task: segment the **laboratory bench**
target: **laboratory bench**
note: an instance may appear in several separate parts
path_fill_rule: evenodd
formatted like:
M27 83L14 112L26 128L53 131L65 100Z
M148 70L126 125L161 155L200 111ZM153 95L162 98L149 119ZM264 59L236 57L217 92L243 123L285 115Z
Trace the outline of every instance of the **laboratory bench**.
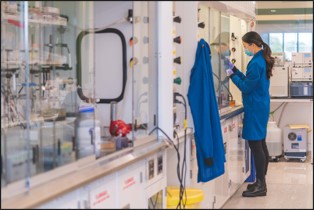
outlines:
M77 208L98 207L108 200L113 200L118 194L112 191L114 187L113 183L118 182L118 176L120 176L121 184L129 182L127 186L122 187L122 191L132 187L147 188L148 182L144 181L145 168L145 158L153 158L158 154L160 155L154 158L162 157L167 146L163 140L157 141L156 140L139 146L122 150L106 156L95 161L95 159L91 156L74 163L58 168L48 173L36 176L31 178L31 186L28 192L22 187L25 180L22 180L9 186L2 188L1 193L2 200L1 204L2 208L40 208L45 207L56 208L60 207L65 208ZM105 188L108 185L102 185L98 182L105 182L101 179L107 179L110 189L102 189L102 191L107 193L111 190L111 198L96 201L92 201L94 190L101 186ZM133 168L141 168L132 174ZM117 206L114 204L111 208L123 207L123 205ZM165 178L163 172L159 178ZM125 178L130 181L122 182ZM25 191L21 194L21 188ZM85 200L91 196L91 200ZM139 187L135 185L144 185ZM134 198L139 196L130 196ZM65 204L70 201L69 205ZM108 204L105 205L108 209Z
M148 136L146 140L142 139L135 144L133 148L127 148L105 156L95 160L95 156L90 156L83 158L76 162L65 165L48 172L31 177L29 190L24 187L25 181L24 179L2 188L2 208L9 208L111 208L147 208L150 198L159 193L165 194L166 186L171 185L176 185L178 181L172 169L177 165L174 149L165 139L156 140L154 136ZM248 149L245 145L245 141L240 138L241 134L241 129L243 108L242 104L220 111L220 116L227 161L225 174L219 178L215 179L216 189L218 191L218 185L225 188L226 194L222 196L219 192L212 192L206 196L212 195L213 203L209 205L216 208L223 205L229 197L233 194L249 175L249 157L247 153ZM187 147L190 148L193 155L193 129L187 128ZM173 142L178 145L184 143L184 131L182 128L178 133L178 141ZM191 174L196 172L195 158L188 157L190 164ZM187 180L186 186L194 186L199 188L199 185L193 185L194 176L191 180ZM146 199L137 200L134 191L138 195L145 195ZM183 152L184 147L180 145L180 152ZM165 202L161 206L165 209ZM188 148L187 154L191 153ZM164 195L162 199L166 199Z

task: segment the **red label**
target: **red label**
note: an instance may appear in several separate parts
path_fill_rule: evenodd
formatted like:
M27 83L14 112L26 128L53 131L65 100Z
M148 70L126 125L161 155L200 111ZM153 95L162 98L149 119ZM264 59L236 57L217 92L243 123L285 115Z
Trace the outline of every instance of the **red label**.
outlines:
M95 200L92 205L95 206L100 203L104 201L110 197L110 196L107 191L102 191L104 192L101 192L95 195Z
M130 177L132 178L128 178L128 179L124 181L124 185L123 189L125 189L135 184L136 182L134 179L134 177Z

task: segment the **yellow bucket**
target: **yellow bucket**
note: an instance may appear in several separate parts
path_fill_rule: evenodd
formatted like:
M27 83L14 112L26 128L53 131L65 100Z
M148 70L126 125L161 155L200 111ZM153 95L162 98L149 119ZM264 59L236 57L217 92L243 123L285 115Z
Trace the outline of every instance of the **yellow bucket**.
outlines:
M186 196L184 193L183 198L181 205L182 209L185 202L185 208L188 209L195 209L200 207L200 203L204 198L204 194L202 190L201 189L191 188L185 188ZM179 202L179 198L180 188L175 186L168 186L167 189L167 209L176 209Z

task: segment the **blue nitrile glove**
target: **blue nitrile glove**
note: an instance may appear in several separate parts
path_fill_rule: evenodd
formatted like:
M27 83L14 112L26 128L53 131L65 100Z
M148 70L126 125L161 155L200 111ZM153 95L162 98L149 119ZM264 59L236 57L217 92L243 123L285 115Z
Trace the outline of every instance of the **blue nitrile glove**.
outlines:
M235 73L230 69L226 69L225 71L226 71L227 76L230 76Z
M227 58L225 58L224 61L224 63L226 70L225 69L227 76L233 75L232 74L234 73L232 69L234 68L234 64Z
M230 69L232 70L234 67L234 65L226 56L224 60L224 65Z

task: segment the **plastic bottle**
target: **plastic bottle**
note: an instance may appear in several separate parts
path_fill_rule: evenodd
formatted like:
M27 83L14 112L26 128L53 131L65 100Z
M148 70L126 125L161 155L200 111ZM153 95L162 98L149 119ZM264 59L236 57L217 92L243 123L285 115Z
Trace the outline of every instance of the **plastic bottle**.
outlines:
M269 154L270 157L275 158L276 158L282 155L283 150L282 145L282 131L277 125L275 121L269 121L267 126L267 130L266 143L268 148Z
M101 143L100 132L100 121L96 119L94 119L94 107L90 106L83 106L79 108L79 115L76 120L75 122L76 150L76 159L82 158L90 155L95 154L97 159L98 156L99 158L100 152Z

